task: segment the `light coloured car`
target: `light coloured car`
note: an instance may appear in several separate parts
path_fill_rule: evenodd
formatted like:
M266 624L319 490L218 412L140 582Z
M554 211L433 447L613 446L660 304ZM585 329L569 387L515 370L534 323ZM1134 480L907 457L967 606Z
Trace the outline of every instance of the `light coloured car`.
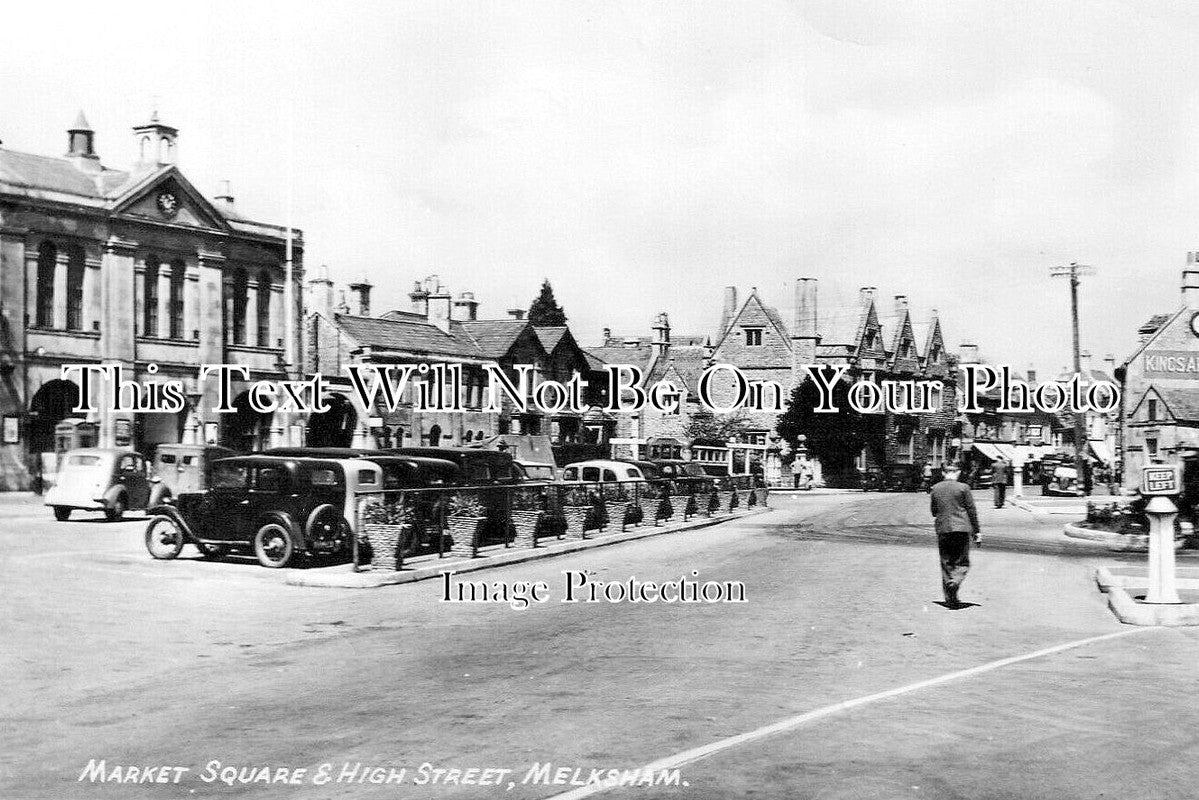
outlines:
M141 454L126 450L95 448L80 448L65 452L60 466L56 483L45 495L44 504L52 508L55 518L60 521L67 520L74 509L103 511L110 521L120 520L126 511L133 509L147 509L150 498L150 484L146 460Z
M645 476L637 465L629 462L610 460L589 460L566 465L561 472L561 482L566 483L632 482L646 480Z

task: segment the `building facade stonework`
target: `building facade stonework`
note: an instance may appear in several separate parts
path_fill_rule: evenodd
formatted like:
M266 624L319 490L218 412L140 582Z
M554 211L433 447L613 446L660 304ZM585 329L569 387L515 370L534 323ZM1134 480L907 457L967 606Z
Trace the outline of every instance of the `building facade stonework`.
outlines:
M242 213L227 186L218 197L206 198L178 169L178 131L155 117L134 129L139 157L127 170L101 164L94 133L81 113L69 130L66 155L53 158L0 147L0 405L5 434L0 445L0 489L29 489L55 462L55 430L63 420L77 420L92 431L95 445L151 451L160 443L206 440L244 449L292 441L292 421L283 414L254 414L244 395L246 381L235 381L238 414L214 414L216 381L198 384L199 364L246 364L250 380L287 378L285 335L293 331L292 352L297 352L302 246L301 233L280 226L257 222ZM120 364L123 379L144 385L167 380L181 380L189 403L182 413L107 412L95 386L95 413L78 413L79 379L62 375L63 364ZM292 255L293 290L285 289L287 253Z

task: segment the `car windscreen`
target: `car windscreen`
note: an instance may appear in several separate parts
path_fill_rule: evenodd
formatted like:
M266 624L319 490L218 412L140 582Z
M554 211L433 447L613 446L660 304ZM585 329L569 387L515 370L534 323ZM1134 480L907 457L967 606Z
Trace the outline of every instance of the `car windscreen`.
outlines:
M213 488L233 489L246 488L248 481L249 471L245 464L233 464L217 463L213 465L211 484Z

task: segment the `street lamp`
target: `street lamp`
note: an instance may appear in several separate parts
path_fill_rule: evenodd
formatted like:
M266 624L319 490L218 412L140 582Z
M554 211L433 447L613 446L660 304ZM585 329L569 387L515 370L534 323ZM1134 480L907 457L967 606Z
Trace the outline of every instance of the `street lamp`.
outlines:
M1073 367L1075 374L1079 375L1081 368L1079 336L1078 301L1079 275L1095 275L1095 269L1091 266L1072 262L1067 266L1055 266L1050 268L1050 277L1068 277L1070 282L1073 348ZM1083 480L1086 440L1083 411L1076 411L1074 415L1075 462L1076 474L1085 487L1087 481Z

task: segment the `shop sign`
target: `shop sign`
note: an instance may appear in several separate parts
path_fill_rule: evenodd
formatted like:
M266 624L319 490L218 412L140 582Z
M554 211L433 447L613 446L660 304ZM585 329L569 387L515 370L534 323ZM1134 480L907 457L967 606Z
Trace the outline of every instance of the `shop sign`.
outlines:
M1143 369L1144 377L1151 379L1199 379L1199 351L1159 351L1146 351L1143 355Z

